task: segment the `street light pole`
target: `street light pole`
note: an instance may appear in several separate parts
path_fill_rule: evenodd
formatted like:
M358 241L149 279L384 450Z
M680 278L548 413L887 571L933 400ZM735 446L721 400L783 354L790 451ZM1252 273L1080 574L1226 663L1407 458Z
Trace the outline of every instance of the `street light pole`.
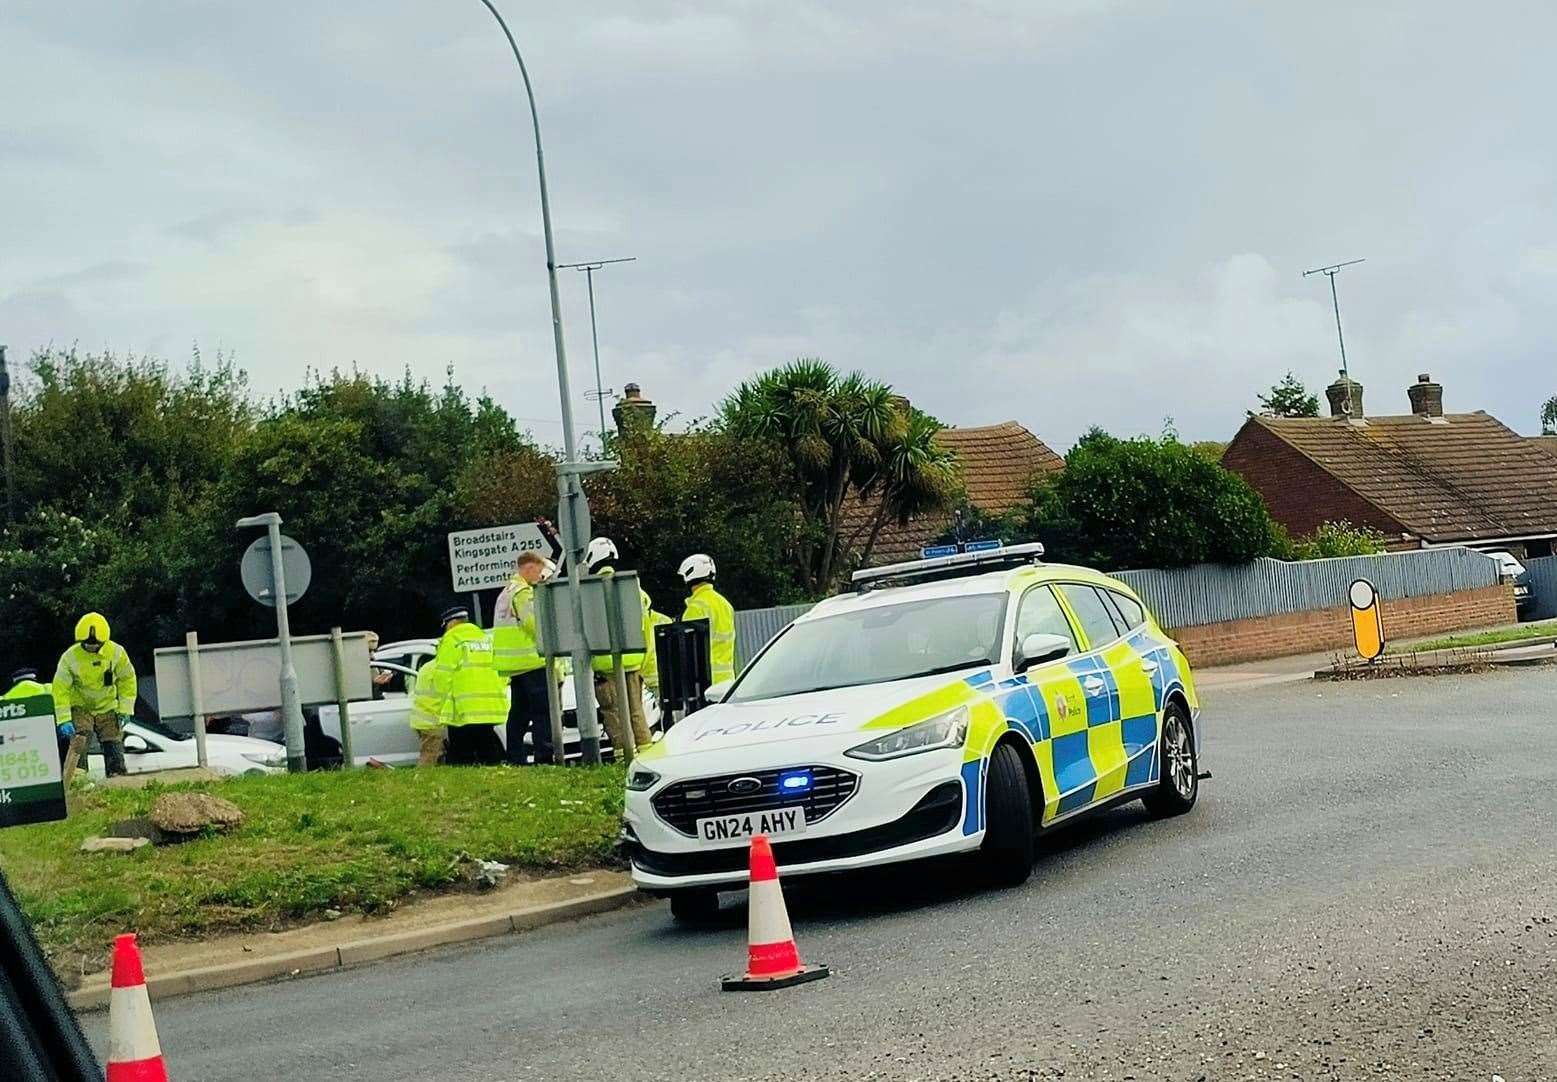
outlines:
M593 273L607 265L636 261L636 256L588 262L560 265L559 269L573 269L583 271L587 275L595 378L595 388L594 397L599 409L599 435L603 449L607 433L604 409L605 392L602 385L596 316L595 296L593 288Z
M613 463L582 463L578 461L561 315L553 233L538 112L528 71L513 34L492 0L480 0L501 27L521 72L531 116L534 135L556 361L566 461L556 466L562 539L567 551L568 586L575 629L579 630L572 656L575 696L583 762L594 764L601 762L600 735L590 655L581 635L585 625L581 573L587 542L588 505L581 481L582 474L615 467Z
M15 510L13 446L9 391L10 387L10 377L6 363L6 345L0 345L0 465L3 465L5 493L5 519L8 524L13 523Z
M298 678L292 654L288 607L288 595L282 556L281 517L276 511L238 519L235 525L239 528L264 527L268 534L281 669L279 683L280 698L289 772L300 773L306 771L306 747Z

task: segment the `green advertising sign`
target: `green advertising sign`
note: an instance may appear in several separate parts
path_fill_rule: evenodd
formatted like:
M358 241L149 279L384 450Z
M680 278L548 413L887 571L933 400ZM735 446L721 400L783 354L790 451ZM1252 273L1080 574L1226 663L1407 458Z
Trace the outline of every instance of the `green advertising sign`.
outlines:
M25 698L0 700L0 827L65 819L66 809L52 698L48 696L33 696Z

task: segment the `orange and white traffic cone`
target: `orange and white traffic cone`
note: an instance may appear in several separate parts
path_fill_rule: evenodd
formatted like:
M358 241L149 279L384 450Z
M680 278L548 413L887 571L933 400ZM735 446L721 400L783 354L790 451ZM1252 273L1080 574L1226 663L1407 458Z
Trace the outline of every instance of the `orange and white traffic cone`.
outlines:
M141 957L134 934L123 934L115 939L111 982L107 1082L168 1082L168 1076L160 1047L144 977Z
M800 959L783 897L771 844L765 835L755 835L752 840L750 852L748 963L746 972L742 977L727 976L722 979L722 990L729 991L773 990L825 978L830 975L827 965L804 965Z

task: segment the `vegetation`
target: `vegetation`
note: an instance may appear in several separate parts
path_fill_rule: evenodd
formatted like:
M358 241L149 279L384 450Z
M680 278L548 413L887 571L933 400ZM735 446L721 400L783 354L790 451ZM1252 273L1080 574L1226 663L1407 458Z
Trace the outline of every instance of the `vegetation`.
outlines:
M1260 412L1279 417L1319 417L1319 403L1317 395L1310 393L1304 384L1289 370L1283 378L1271 387L1267 393L1258 395Z
M148 941L246 929L272 929L317 917L326 910L381 912L418 891L462 889L472 860L494 860L543 873L609 862L619 826L624 778L618 769L446 768L251 777L175 787L212 790L242 808L247 819L236 831L166 847L147 847L126 855L81 853L80 842L121 819L145 816L162 787L92 790L71 799L82 801L67 821L0 830L0 865L57 968L71 969L77 957L98 960L116 932L134 928Z
M1477 632L1447 636L1409 644L1389 644L1385 652L1397 654L1449 649L1466 649L1516 643L1526 640L1557 636L1557 619Z
M732 435L782 450L793 468L794 500L801 518L795 541L800 583L808 594L824 593L844 569L852 538L843 532L846 502L853 496L880 495L882 508L861 539L863 554L868 554L884 522L951 506L960 488L954 458L932 441L938 422L900 403L887 384L853 373L844 375L818 359L801 359L742 384L722 405L722 422Z
M1540 418L1543 434L1557 434L1557 394L1543 402L1541 409Z
M1259 495L1244 480L1170 436L1122 440L1093 428L1067 453L1064 471L1039 483L1029 505L1011 519L1020 535L1044 541L1050 559L1084 564L1106 570L1148 567L1173 567L1205 562L1236 563L1280 552L1280 535Z
M1292 541L1286 557L1295 560L1306 560L1378 554L1386 551L1386 539L1383 533L1370 527L1354 527L1349 521L1325 522L1310 534Z

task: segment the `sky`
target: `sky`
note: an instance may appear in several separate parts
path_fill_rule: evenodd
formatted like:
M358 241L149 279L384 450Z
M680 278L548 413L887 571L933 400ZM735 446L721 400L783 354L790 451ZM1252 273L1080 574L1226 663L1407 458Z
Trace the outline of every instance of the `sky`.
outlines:
M1551 138L1557 5L1546 3L1128 3L1121 0L604 0L577 6L499 0L527 57L540 109L560 262L636 256L595 276L603 386L637 383L677 424L708 414L740 379L804 355L881 378L949 425L1021 421L1062 453L1087 427L1155 435L1169 422L1184 439L1230 439L1258 394L1290 369L1318 392L1339 363L1327 282L1304 269L1364 257L1338 279L1348 354L1370 413L1406 412L1405 387L1422 371L1443 382L1448 411L1485 409L1524 433L1538 431L1539 402L1557 392L1557 139ZM0 336L14 363L49 345L188 361L194 352L231 355L265 395L333 367L457 380L500 401L546 444L562 439L533 145L518 69L480 0L268 0L263 5L184 0L6 0L0 14ZM564 270L560 289L579 429L597 430L585 276Z

